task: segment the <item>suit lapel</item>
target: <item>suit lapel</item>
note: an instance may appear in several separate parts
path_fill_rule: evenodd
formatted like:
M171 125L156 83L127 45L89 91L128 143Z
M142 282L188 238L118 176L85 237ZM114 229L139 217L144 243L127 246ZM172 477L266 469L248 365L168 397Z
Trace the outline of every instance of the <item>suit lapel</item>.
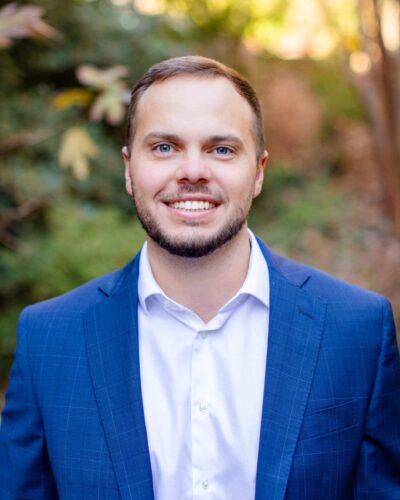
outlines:
M284 498L291 465L302 422L317 360L322 333L325 310L325 305L302 289L299 285L290 281L277 270L272 254L261 244L262 249L267 260L270 274L270 315L267 359L257 472L256 487L256 500L280 500ZM303 277L300 284L308 279ZM300 277L296 276L298 282Z
M138 267L139 257L122 272L118 283L111 292L109 297L105 297L95 306L87 311L85 317L85 336L91 376L98 407L122 499L149 500L153 499L152 477L145 424L140 379L137 309L138 300L137 293Z

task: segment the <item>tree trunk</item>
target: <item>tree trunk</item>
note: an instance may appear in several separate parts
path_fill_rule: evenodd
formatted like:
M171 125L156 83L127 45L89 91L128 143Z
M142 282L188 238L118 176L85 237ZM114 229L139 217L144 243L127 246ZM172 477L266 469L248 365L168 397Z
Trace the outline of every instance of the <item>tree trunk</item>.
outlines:
M360 27L363 49L368 55L371 62L370 71L356 77L356 82L367 108L371 122L377 156L378 167L380 170L385 206L392 221L394 232L400 235L400 68L400 49L389 51L384 42L381 11L383 2L377 2L377 0L359 0ZM400 30L400 19L396 20Z

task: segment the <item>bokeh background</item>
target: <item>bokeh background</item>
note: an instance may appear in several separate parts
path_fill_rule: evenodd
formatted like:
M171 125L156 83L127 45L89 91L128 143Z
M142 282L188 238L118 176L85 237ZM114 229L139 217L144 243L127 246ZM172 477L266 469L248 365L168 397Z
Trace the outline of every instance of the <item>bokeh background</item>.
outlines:
M270 154L263 195L256 201L250 222L251 227L276 250L358 284L386 294L393 303L396 320L400 320L400 9L398 0L128 0L32 0L28 2L0 2L0 393L4 392L15 346L15 328L18 315L23 306L64 292L100 274L123 265L141 247L144 237L124 188L120 150L125 140L125 119L130 87L149 65L169 57L195 53L216 58L244 73L256 87L263 105L267 143Z

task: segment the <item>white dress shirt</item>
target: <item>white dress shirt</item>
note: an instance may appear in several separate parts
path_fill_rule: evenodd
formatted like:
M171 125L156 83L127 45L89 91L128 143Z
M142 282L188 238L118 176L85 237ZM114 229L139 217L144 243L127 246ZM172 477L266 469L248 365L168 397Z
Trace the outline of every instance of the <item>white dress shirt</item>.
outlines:
M251 251L247 276L238 293L225 304L211 320L206 323L192 311L168 298L154 279L149 262L146 243L141 252L139 282L139 338L141 383L155 500L254 500L266 360L269 313L269 277L267 265L254 235L249 231Z

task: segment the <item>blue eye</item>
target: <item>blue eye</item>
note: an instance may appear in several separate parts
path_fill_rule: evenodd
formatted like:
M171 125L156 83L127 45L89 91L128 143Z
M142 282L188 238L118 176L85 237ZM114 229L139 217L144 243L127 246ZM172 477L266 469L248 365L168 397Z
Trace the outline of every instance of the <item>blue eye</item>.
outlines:
M162 144L160 144L155 147L155 150L159 152L164 154L167 153L171 152L171 145L164 143Z
M229 154L232 153L231 149L225 146L218 146L215 150L218 155L220 155L224 156Z

